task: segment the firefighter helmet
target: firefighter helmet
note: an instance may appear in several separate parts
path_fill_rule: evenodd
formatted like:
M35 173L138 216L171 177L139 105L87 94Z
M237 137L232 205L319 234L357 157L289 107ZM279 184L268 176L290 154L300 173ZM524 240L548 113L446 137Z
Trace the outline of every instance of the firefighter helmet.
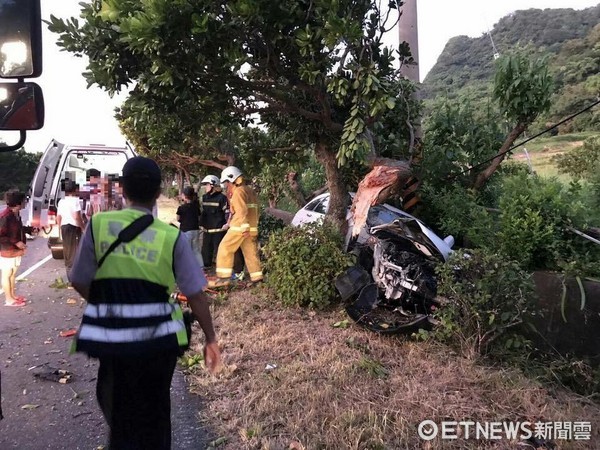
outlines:
M238 168L234 166L229 166L222 171L220 181L223 182L230 181L228 182L233 182L239 178L242 174L241 170Z
M210 185L215 186L219 185L220 181L218 177L214 175L206 175L202 180L200 184L212 184Z

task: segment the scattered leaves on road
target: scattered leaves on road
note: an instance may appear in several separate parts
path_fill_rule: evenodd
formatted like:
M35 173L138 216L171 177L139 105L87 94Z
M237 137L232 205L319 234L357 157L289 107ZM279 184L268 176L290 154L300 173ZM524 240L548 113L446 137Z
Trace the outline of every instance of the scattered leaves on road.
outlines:
M31 404L26 404L22 406L21 405L21 409L26 410L31 410L36 409L41 405Z
M55 279L53 283L49 285L49 287L57 289L65 289L69 287L68 282L67 282L61 277L59 277Z

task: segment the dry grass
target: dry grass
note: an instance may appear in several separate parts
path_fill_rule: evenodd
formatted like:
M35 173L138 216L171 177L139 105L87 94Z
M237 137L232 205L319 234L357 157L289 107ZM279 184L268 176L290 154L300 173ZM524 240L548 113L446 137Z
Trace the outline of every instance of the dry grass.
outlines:
M551 390L514 372L483 367L458 357L445 348L395 337L386 337L365 331L350 323L348 328L335 328L331 325L347 318L343 311L320 313L279 308L264 297L264 291L259 289L254 292L235 292L217 302L214 308L226 369L217 379L199 369L191 374L192 390L205 397L207 427L227 440L218 449L442 449L489 448L501 449L515 448L515 442L462 440L453 441L436 439L428 443L418 439L417 426L423 420L523 421L592 421L592 441L558 442L561 449L589 449L594 441L598 443L600 427L600 407L588 400L566 392ZM195 351L200 351L200 344L194 344Z

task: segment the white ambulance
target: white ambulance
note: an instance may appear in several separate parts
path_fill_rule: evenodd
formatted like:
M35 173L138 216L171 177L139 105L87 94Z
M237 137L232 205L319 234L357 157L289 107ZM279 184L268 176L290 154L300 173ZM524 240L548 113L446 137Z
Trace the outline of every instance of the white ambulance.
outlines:
M129 145L122 147L110 147L102 145L69 145L52 140L43 155L37 168L29 190L29 201L21 213L23 224L42 229L44 235L48 237L48 245L55 259L63 259L62 244L56 224L56 215L58 202L65 196L64 183L68 180L75 182L82 188L87 184L86 173L89 169L96 169L104 176L119 176L123 166L128 159L137 155Z

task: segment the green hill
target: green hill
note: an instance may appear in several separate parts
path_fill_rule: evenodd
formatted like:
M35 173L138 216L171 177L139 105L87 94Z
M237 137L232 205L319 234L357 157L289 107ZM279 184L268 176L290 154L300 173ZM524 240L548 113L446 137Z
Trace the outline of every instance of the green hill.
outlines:
M518 11L501 19L490 32L491 36L486 33L477 38L458 36L450 39L438 60L423 82L422 95L428 105L435 99L441 97L457 98L466 97L476 102L487 100L493 82L495 49L501 54L520 45L529 45L544 53L550 54L550 69L555 79L555 91L552 110L538 121L538 128L549 122L554 123L594 101L600 91L600 5L580 11L569 9L533 9ZM600 130L600 113L584 115L564 126L562 132Z

